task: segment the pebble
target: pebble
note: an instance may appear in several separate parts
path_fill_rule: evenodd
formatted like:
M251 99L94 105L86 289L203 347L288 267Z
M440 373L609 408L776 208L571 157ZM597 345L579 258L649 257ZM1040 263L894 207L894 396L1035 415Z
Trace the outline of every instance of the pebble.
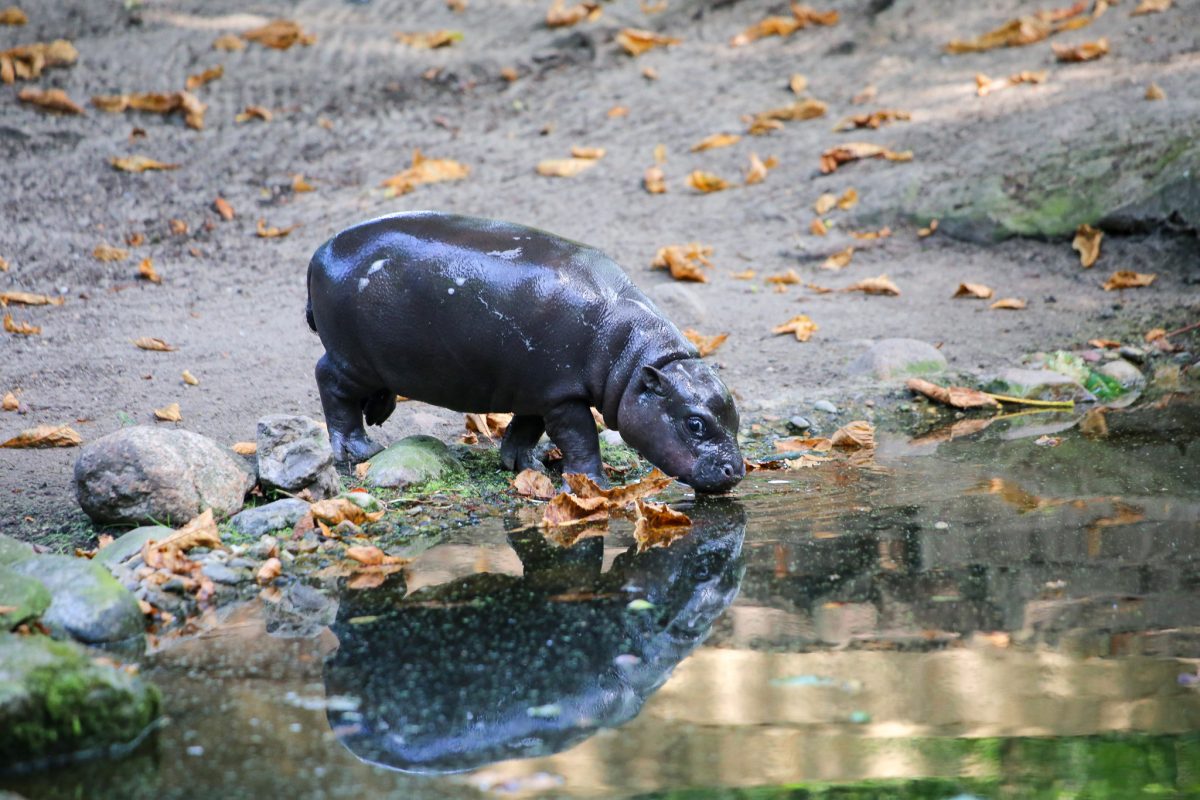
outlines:
M278 541L276 537L269 535L263 535L250 549L250 555L257 559L263 560L277 555Z
M807 419L802 416L797 415L788 419L788 428L798 433L805 431L812 427L812 423Z
M1119 355L1125 358L1138 363L1142 363L1145 358L1145 352L1139 348L1128 346L1124 346L1118 349Z
M215 582L230 585L235 585L249 580L249 574L229 567L224 564L213 562L205 565L202 569L203 574Z
M834 404L827 400L819 400L814 403L813 408L816 410L831 414L838 414L838 409Z

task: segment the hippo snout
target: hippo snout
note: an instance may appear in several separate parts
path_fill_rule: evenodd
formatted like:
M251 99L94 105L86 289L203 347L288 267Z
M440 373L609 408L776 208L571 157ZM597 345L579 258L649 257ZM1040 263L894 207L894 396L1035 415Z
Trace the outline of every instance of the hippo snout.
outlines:
M699 492L710 494L722 493L731 490L745 475L745 467L741 459L723 458L700 464L690 480L685 481Z

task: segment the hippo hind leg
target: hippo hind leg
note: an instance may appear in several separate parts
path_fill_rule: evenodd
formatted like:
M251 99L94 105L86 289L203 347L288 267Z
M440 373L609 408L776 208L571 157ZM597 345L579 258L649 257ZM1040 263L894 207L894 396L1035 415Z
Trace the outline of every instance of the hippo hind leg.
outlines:
M502 441L500 453L502 463L506 469L518 472L528 469L537 469L537 463L533 455L533 450L545 429L543 418L536 415L515 415L507 428Z
M374 426L382 425L390 416L396 408L396 394L388 390L381 390L371 395L363 401L363 413L367 424Z
M364 388L348 376L325 354L319 360L316 367L316 377L335 461L342 462L363 462L384 448L368 438L363 425L363 410L376 395L377 390Z

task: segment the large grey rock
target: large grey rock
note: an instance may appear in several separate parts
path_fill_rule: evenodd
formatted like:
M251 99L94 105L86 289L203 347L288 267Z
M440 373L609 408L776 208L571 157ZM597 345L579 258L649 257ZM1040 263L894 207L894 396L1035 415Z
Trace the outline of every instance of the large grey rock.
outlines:
M339 481L327 432L315 421L306 417L281 415L271 415L258 421L256 441L259 480L265 488L272 488L294 493L307 489L315 500L336 494L339 490Z
M992 392L1026 399L1093 402L1096 398L1073 378L1051 370L1041 369L1010 368L1001 372L986 388Z
M149 540L161 541L172 533L172 529L162 526L143 526L122 534L107 546L98 550L92 561L103 564L110 569L140 552Z
M74 478L77 499L84 511L96 522L182 525L210 507L219 518L229 516L241 508L245 495L253 485L253 476L232 452L206 437L184 430L138 426L120 430L85 445L75 465Z
M309 508L309 504L301 500L293 498L285 498L254 508L247 508L233 517L230 521L234 528L243 534L254 537L293 526L303 517Z
M120 668L93 660L83 648L71 642L55 641L43 636L20 636L0 632L0 763L8 767L41 759L130 742L138 737L157 716L161 697L154 686Z
M16 572L4 566L0 566L0 632L7 632L22 623L38 617L48 608L51 602L50 593L42 583L36 579Z
M940 351L928 343L920 340L904 338L890 338L876 341L849 366L849 371L853 374L868 374L881 380L936 373L945 369L947 361Z
M0 566L10 564L33 556L34 552L32 546L26 543L0 533Z
M43 555L10 566L14 572L37 579L49 590L52 600L41 621L53 631L66 634L84 643L104 643L125 640L144 632L144 617L134 596L112 577L103 565L84 559L58 555Z
M441 478L448 472L461 469L462 465L453 455L441 440L430 436L411 436L400 440L372 457L364 481L367 485L382 488L400 488Z

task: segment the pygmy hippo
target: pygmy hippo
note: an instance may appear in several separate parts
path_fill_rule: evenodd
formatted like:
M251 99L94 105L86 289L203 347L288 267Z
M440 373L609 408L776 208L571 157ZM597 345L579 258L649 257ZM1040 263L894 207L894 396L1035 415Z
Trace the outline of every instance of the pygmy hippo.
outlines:
M728 491L745 475L737 439L738 415L729 391L694 348L610 258L594 248L532 228L505 222L434 212L410 212L381 217L345 229L318 248L309 265L307 318L327 349L315 372L336 460L364 461L382 448L369 439L362 423L381 425L394 410L396 394L463 412L512 412L514 416L501 445L504 467L518 471L535 465L533 450L544 430L563 453L563 472L581 472L605 484L595 422L588 407L598 407L606 424L657 467L702 492Z

